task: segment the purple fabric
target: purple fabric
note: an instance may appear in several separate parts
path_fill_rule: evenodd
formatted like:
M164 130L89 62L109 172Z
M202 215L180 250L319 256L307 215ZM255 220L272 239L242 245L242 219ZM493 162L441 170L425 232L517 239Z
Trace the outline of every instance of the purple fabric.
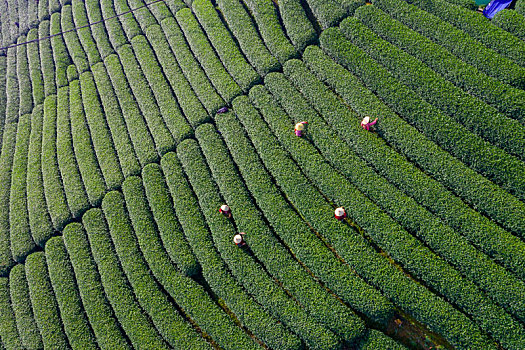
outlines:
M224 113L228 111L228 107L225 106L221 108L217 111L217 113L221 114L219 113Z
M489 19L492 19L496 13L506 8L511 4L513 0L492 0L485 8L483 12L483 15Z
M302 131L300 130L295 130L295 132L296 136L301 137L302 135Z

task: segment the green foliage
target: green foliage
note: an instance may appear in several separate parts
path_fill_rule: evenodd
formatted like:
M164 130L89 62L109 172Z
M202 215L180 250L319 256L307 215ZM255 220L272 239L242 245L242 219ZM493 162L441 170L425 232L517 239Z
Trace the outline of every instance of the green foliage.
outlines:
M69 83L73 82L74 80L78 80L79 77L77 69L75 65L73 64L67 67L67 76Z
M293 0L280 0L278 6L283 23L286 30L286 33L297 50L301 52L309 45L314 43L317 39L317 34L313 25L310 21L304 9L299 1Z
M289 296L284 291L253 257L244 250L238 249L232 241L232 237L236 233L234 228L230 226L227 234L221 233L224 237L224 245L228 240L230 247L230 255L235 261L227 261L232 272L258 301L262 305L268 309L282 322L290 328L311 347L317 349L331 349L340 347L340 339L319 321L314 319ZM189 140L182 143L176 150L193 187L196 188L208 177L207 184L211 181L210 174L207 170L203 156L194 140ZM268 261L262 261L266 267L273 270L278 267L288 269L283 263L287 261L280 258L278 262L274 262L275 266L269 266ZM207 137L205 130L217 134L214 130L208 129L209 124L205 124L197 129L197 136ZM262 253L252 241L248 240L249 249L260 259ZM246 226L239 226L237 221L237 229L255 236L259 233L255 227L245 232ZM225 199L231 207L234 214L240 210L231 204L229 192ZM235 180L234 186L239 187L237 175L232 178L231 174L224 174L228 177L228 181ZM274 237L273 248L279 249ZM260 238L272 242L267 238L267 234L263 233L266 237ZM183 227L188 223L181 219ZM270 249L266 253L270 255L274 250ZM215 188L215 197L218 197L217 189ZM233 164L224 165L229 169ZM206 191L207 195L214 192ZM220 208L220 204L214 208ZM196 177L201 179L196 181ZM325 296L317 295L321 298Z
M254 149L249 143L249 139L245 136L241 124L230 114L221 116L217 121L219 129L230 149L233 157L237 164L248 188L274 230L299 260L330 289L354 309L365 314L376 322L386 324L393 315L393 307L378 291L373 289L352 272L348 265L343 265L301 219L294 209L289 205L272 180ZM328 313L326 323L354 325L349 329L344 329L342 333L346 341L350 341L364 330L356 325L356 317L338 303L333 303L332 309L339 308L338 315L331 320ZM251 106L247 97L241 97L233 101L236 114L253 114L257 115L257 111ZM282 181L277 172L286 170L282 163L275 163L268 161L269 166L277 175L276 180ZM281 187L289 190L285 182ZM331 214L331 208L327 211Z
M414 200L398 189L369 166L354 153L348 147L315 111L312 111L308 103L282 74L272 73L266 77L265 84L292 118L292 122L308 120L309 124L315 126L308 129L308 138L312 145L303 142L302 148L294 147L294 143L301 142L288 131L292 123L283 118L272 122L280 127L279 136L282 144L288 144L287 148L291 154L307 154L304 150L316 148L321 152L323 157L332 164L364 193L404 227L408 231L424 241L431 249L457 268L460 272L482 288L490 298L522 320L525 315L525 304L518 301L525 292L525 284L488 257L477 250L470 242L434 216ZM360 136L357 132L353 138ZM405 215L408 211L412 215ZM370 161L375 160L371 156Z
M218 305L214 303L203 288L191 279L182 275L176 268L163 247L161 239L154 228L153 220L142 220L133 223L140 226L134 227L140 247L149 266L154 276L186 314L192 320L205 332L209 335L222 347L228 349L236 348L247 349L254 349L258 347L241 329L237 327Z
M42 159L41 159L44 190L47 206L53 225L56 230L62 230L63 228L71 218L71 214L68 207L60 173L58 166L57 155L57 147L56 143L57 137L57 95L46 96L44 103L44 113L42 137Z
M167 345L143 311L135 298L135 292L138 298L143 299L144 295L149 293L152 300L156 297L161 300L162 296L154 296L154 290L138 290L136 282L146 276L138 277L130 287L120 265L128 266L128 260L120 261L114 250L111 237L101 209L91 209L83 216L82 221L87 232L94 260L97 264L103 287L110 303L121 326L126 333L134 348L143 349L168 349ZM109 203L117 204L108 199L116 193L109 193L105 198L102 205L107 212ZM114 235L120 223L115 222L118 218L113 217L112 227ZM146 280L142 280L143 288L149 289ZM122 252L123 247L119 247L118 251ZM129 257L129 259L136 259L136 257ZM119 229L119 234L123 233Z
M68 51L64 42L62 35L57 35L50 38L53 55L53 59L55 66L55 77L57 88L57 90L62 87L67 86L68 82L67 75L67 67L71 64L71 60L69 56ZM61 17L60 13L55 13L51 16L50 25L50 34L54 35L62 32L61 23Z
M149 6L149 9L151 12L155 17L158 23L159 23L166 18L170 17L174 17L168 6L171 6L167 3L170 2L170 1L163 1L161 2L156 3L152 6ZM177 10L172 13L176 13L178 10L177 8ZM176 1L171 1L173 3Z
M181 10L176 14L176 18L186 38L193 53L200 63L210 80L224 100L228 103L243 92L228 73L215 53L213 49L190 9L186 8Z
M525 17L516 11L514 11L507 9L505 9L495 14L492 20L492 24L493 24L510 33L523 40L525 40Z
M338 173L313 149L308 151L306 146L293 150L292 154L302 154L296 159L305 173L324 195L337 204L345 207L349 216L364 230L375 244L412 274L469 314L482 328L504 344L513 347L520 347L522 342L525 338L525 332L518 322L514 321L505 311L494 304L471 282L463 278L459 272L439 257L421 242L412 236L375 204L371 201L355 186ZM273 124L270 119L282 117L283 111L277 106L273 97L262 88L253 88L249 95L256 105L262 112L269 124ZM489 344L488 339L479 332L476 336L464 338L463 341L485 342ZM469 318L463 316L461 323L464 327L475 331L476 327ZM295 61L290 61L285 66L285 70L290 63Z
M267 345L276 349L297 349L302 347L301 340L275 318L270 314L272 307L267 311L245 290L228 269L226 263L230 264L239 252L232 254L234 248L231 243L232 226L219 214L217 209L221 202L213 185L209 191L207 185L212 184L210 176L204 177L200 174L200 180L196 182L195 191L200 198L198 203L185 177L180 163L175 153L168 153L162 158L161 163L169 188L173 196L173 206L184 229L184 233L200 263L203 275L214 292L221 298L242 324ZM201 197L202 191L206 191L206 195ZM206 228L205 222L209 225L210 231ZM227 253L221 256L219 252ZM200 212L199 203L203 212Z
M91 33L91 27L85 27L74 32L78 33L79 38L87 57L90 67L97 63L102 61L96 44ZM79 27L88 25L89 21L84 3L84 1L80 0L72 0L72 11L75 27Z
M64 328L70 344L73 349L97 349L95 338L85 314L72 265L65 247L62 237L53 237L46 243L45 250L46 261L48 266L50 280L54 290Z
M0 277L0 336L2 343L6 350L14 350L23 349L20 336L17 329L15 318L11 304L9 286L9 279L5 277Z
M27 18L26 22L28 29L32 29L37 28L38 24L38 2L28 0L27 3Z
M7 101L6 94L2 93L0 96L0 143L1 143L6 114L5 113ZM0 91L6 91L6 79L7 61L7 57L3 56L0 56Z
M255 84L260 82L260 77L254 69L250 65L243 56L239 49L236 45L231 35L219 16L211 2L207 0L195 0L192 5L193 10L196 16L216 51L226 69L245 93Z
M65 349L69 347L67 337L62 326L58 307L49 277L44 252L37 252L28 256L25 263L27 282L35 319L41 334L44 348L48 349Z
M98 206L101 202L106 189L103 176L100 170L96 155L91 142L91 138L83 108L80 84L78 80L75 80L70 83L70 118L73 146L74 152L87 196L91 206Z
M516 119L525 122L525 92L502 83L495 79L486 75L474 67L462 61L444 48L393 19L375 6L366 6L356 11L356 17L383 38L393 44L419 59L438 73L452 82L459 87L494 106L500 111ZM505 12L501 10L498 15Z
M6 89L5 93L7 98L5 116L5 124L11 123L15 123L18 121L20 104L19 87L17 73L17 48L11 48L7 50L7 66L6 85Z
M45 348L200 348L249 349L263 346L279 349L356 347L360 349L405 348L378 331L365 329L353 309L374 328L390 322L394 308L461 348L525 348L525 288L525 203L524 165L510 154L525 158L521 123L525 114L525 53L523 42L508 40L514 27L500 23L507 32L471 14L471 0L408 0L440 15L443 20L404 2L373 0L390 15L359 0L258 1L254 0L184 0L169 0L94 26L0 53L0 109L0 184L0 275L0 295L0 349ZM145 5L146 0L0 0L0 43L25 42ZM357 123L364 114L380 118L372 133L363 131ZM344 69L317 47L307 48L301 61L289 60L317 41L320 29L326 29L320 44ZM350 219L342 223L333 219L333 205L347 204ZM248 250L240 249L230 242L237 231L247 231ZM332 27L355 13L377 36L352 17L341 26L349 41ZM310 122L304 138L292 134L293 122ZM232 207L235 221L224 218L217 210L225 201ZM83 217L90 236L79 223L63 226L92 206L97 206ZM489 49L465 33L479 28ZM216 127L204 124L225 104L232 111L214 116ZM50 240L44 252L30 253ZM65 237L49 238L62 229ZM372 60L349 42L368 52ZM27 265L12 266L27 259Z
M515 11L520 14L524 16L525 16L525 0L517 0L515 6Z
M346 40L340 32L334 29L323 33L321 37L322 46L340 63L357 74L370 87L397 112L408 117L419 128L442 145L456 149L461 145L466 153L464 157L470 156L472 161L476 161L473 167L488 171L486 162L490 159L492 164L496 167L499 161L496 153L489 149L490 154L479 149L480 145L473 144L474 139L443 122L440 115L429 106L416 98L413 93L402 85L375 62L370 60L362 51ZM491 182L477 174L466 169L461 172L455 172L446 176L440 176L444 169L443 164L434 161L434 156L429 155L418 161L428 163L423 168L427 169L431 167L428 171L435 176L442 182L453 188L458 194L476 205L478 209L484 212L507 228L522 235L525 231L525 205L521 202ZM464 182L464 177L469 175L477 181ZM349 113L348 109L341 105L339 109ZM415 152L412 141L409 151ZM463 174L462 178L456 175Z
M67 68L71 63L66 45L61 35L57 35L58 33L62 32L62 28L60 22L61 18L59 13L54 13L51 17L49 31L51 35L55 35L51 39L51 47L53 51L53 60L55 64L55 78L57 86L57 90L62 87L67 85Z
M128 13L118 17L129 42L136 36L142 34L142 30L138 23L134 17L134 13ZM130 11L130 7L128 5L126 0L114 0L110 6L114 7L116 13L121 14ZM105 7L106 5L102 3L102 7Z
M447 1L447 2L472 11L476 11L478 8L478 7L477 3L473 0L444 0Z
M461 30L435 16L424 11L402 0L374 0L374 5L386 12L391 16L423 35L434 41L467 63L477 68L486 74L513 86L521 88L525 87L525 70L510 60L501 56L484 46Z
M39 47L40 59L40 66L42 73L44 84L44 92L46 97L52 95L56 94L55 72L54 68L53 55L51 47L51 40L40 40L38 43ZM48 37L50 34L50 23L47 19L43 21L41 21L38 30L38 38ZM46 0L39 1L39 6L43 3L48 1Z
M92 35L96 43L97 48L102 61L108 56L115 53L112 46L105 28L104 22L96 24L92 25L91 24L90 28ZM100 2L96 0L86 0L84 3L87 13L89 23L95 23L103 20L103 16L100 7ZM110 20L113 22L119 22L116 20Z
M102 286L96 264L92 257L88 240L85 231L80 223L74 223L67 225L63 232L64 242L73 267L76 280L85 311L92 329L96 337L97 343L101 349L131 349L117 321L114 316L112 308L106 298L103 286Z
M144 36L140 35L132 39L132 45L136 56L147 80L154 94L158 107L166 125L177 143L184 139L193 135L193 131L182 114L181 110L169 85L166 79L151 47Z
M115 247L139 302L148 314L163 337L175 349L184 349L203 348L207 347L205 341L191 326L188 322L184 321L173 305L167 301L167 296L161 291L140 251L136 236L133 233L133 227L142 227L141 222L146 221L153 223L140 177L129 177L123 184L124 197L120 192L110 192L104 200L103 207L109 226Z
M9 25L9 33L12 41L16 41L19 35L20 35L18 23L19 23L18 5L18 1L16 0L9 0L11 1L7 1L8 5L10 27Z
M196 60L187 44L183 34L179 26L174 18L170 17L161 22L163 31L166 35L168 41L172 51L184 75L188 81L206 110L211 114L215 113L218 109L224 105L224 101L215 90L202 68ZM192 125L195 126L199 123L193 122ZM202 122L206 121L203 118Z
M175 14L179 10L187 6L185 4L182 0L166 0L165 2L169 8L172 14Z
M200 271L200 267L193 252L185 238L179 223L176 217L172 200L161 169L158 164L149 164L142 170L142 174L146 196L164 246L171 259L177 266L182 273L187 276L196 276Z
M121 111L127 126L130 139L133 144L133 148L142 167L149 163L155 162L159 160L159 156L155 149L154 141L148 129L148 127L135 100L128 82L125 75L121 64L117 55L109 55L105 61L105 66L114 88L114 92L117 96Z
M28 62L27 49L26 45L21 45L17 47L16 64L16 74L19 86L19 117L25 114L29 114L32 112L33 106L32 90L29 71L29 66ZM27 41L25 36L20 36L17 43L22 43Z
M28 0L17 0L18 4L18 8L19 16L18 20L19 24L19 31L20 35L26 35L29 29L28 26Z
M373 329L369 329L366 335L359 343L357 349L362 350L374 350L378 349L399 350L406 350L407 348L393 339L387 336L381 332Z
M9 275L9 290L11 299L11 303L16 320L21 342L24 348L34 350L43 348L42 339L34 317L29 293L29 289L26 277L25 268L23 264L19 264L14 266Z
M115 50L116 50L128 42L126 35L119 20L114 18L113 20L109 20L95 26L105 26L108 34L109 40ZM103 18L107 18L117 16L113 7L114 0L87 0L86 4L89 7L97 6L101 5L100 6L102 13Z
M145 30L145 34L151 44L159 62L160 66L176 96L179 104L186 118L193 128L209 120L209 116L196 94L193 90L189 82L184 75L174 55L171 50L168 42L160 26L154 25L149 27Z
M49 14L51 15L55 13L60 11L61 5L59 0L48 0L49 2L48 1Z
M72 214L73 218L79 218L89 207L88 198L83 185L81 176L76 161L74 152L70 121L70 112L69 89L68 86L58 89L57 102L57 130L56 128L57 138L56 143L57 161L63 183L64 190L69 208Z
M195 133L215 179L226 201L232 209L238 230L248 234L246 239L251 250L268 271L272 275L296 298L313 317L310 327L317 325L314 319L341 336L345 339L351 339L359 334L359 326L353 323L355 319L351 320L351 314L341 317L341 310L337 310L332 296L322 290L309 274L295 261L293 257L272 233L270 227L263 221L262 216L255 205L251 200L249 193L236 172L233 163L223 142L211 124L200 126ZM292 326L312 347L325 348L336 346L330 336L321 329L309 330L306 337L304 332L308 328ZM310 337L316 333L315 340ZM340 316L335 317L334 313Z
M155 97L135 57L130 45L124 45L117 50L122 63L126 77L131 87L134 96L146 120L149 129L152 134L157 152L162 155L175 148L175 141L170 133L163 120L158 105L156 104Z
M245 9L239 0L218 0L217 3L228 25L230 30L237 40L242 51L248 60L261 76L263 76L272 71L275 71L281 68L279 61L274 57L266 47L263 41L259 35L250 15Z
M3 47L7 46L11 43L11 39L9 36L9 21L8 17L7 2L3 0L0 4L0 39ZM0 54L5 56L7 51L3 50L0 53Z
M469 335L465 342L474 341L474 333L479 337L479 332L473 329L469 322L465 323L465 317L454 310L451 305L445 302L409 278L394 266L390 264L386 257L376 253L365 238L346 225L335 222L332 215L333 211L325 208L326 216L319 214L317 208L322 207L325 199L301 174L296 171L293 176L288 176L289 181L294 180L295 189L300 188L300 195L307 198L313 220L317 227L330 221L335 228L329 228L329 234L324 237L337 252L356 272L370 283L378 288L398 306L436 331L439 329L441 333L449 332L454 333L458 337L462 337L461 328ZM267 126L258 119L243 118L242 122L251 139L261 156L266 153L264 149L269 149L269 145L277 145L278 141L272 136ZM279 160L282 164L286 164L290 159L281 153ZM328 179L332 176L324 173L323 177ZM278 118L284 115L282 111L277 114ZM482 346L488 345L484 341Z
M31 234L29 223L26 186L27 184L27 171L28 153L31 129L30 113L20 117L16 134L16 144L13 159L13 165L11 175L11 182L9 204L9 217L11 250L13 259L18 262L22 261L35 247Z
M82 73L89 70L89 65L86 54L83 49L80 40L78 36L77 31L72 30L75 26L73 20L72 7L69 5L63 7L62 12L62 26L65 31L71 30L73 31L68 32L63 35L65 41L71 56L71 58L79 72Z
M31 130L28 153L27 176L27 206L29 217L29 222L32 236L35 243L40 246L43 247L48 238L53 234L53 226L48 212L45 198L43 180L41 163L42 145L43 113L43 105L38 105L33 111L31 118Z
M2 146L2 150L0 158L0 164L3 164L0 168L0 184L2 184L2 191L0 191L0 275L5 276L14 262L13 261L9 250L10 244L9 199L10 195L11 173L15 148L17 126L15 122L10 124L6 125L3 131Z
M135 17L143 31L144 32L149 26L158 24L156 19L152 14L149 7L144 7L146 3L142 0L127 0L129 5L131 9L136 9L142 7L140 10L133 12L134 17ZM157 6L157 4L153 4L151 7ZM130 38L130 42L131 40L133 38ZM146 2L150 2L148 1L146 0Z
M290 42L280 24L274 4L271 0L243 0L250 10L257 24L259 32L271 53L283 64L286 60L297 57L298 53Z
M483 251L504 265L523 279L524 273L525 246L523 242L471 208L438 182L427 176L404 158L394 152L377 138L355 134L358 129L356 122L349 122L351 115L346 118L335 118L339 115L334 113L329 121L336 129L340 137L362 157L370 163L400 189L404 191L421 204L429 209L455 230L467 238ZM381 115L381 135L389 142L408 154L409 158L417 162L424 169L432 166L433 171L439 170L439 179L446 180L447 186L475 183L475 187L467 188L461 193L470 193L483 189L480 180L484 180L425 138L385 106L381 101L362 85L358 79L332 60L318 48L310 47L305 51L304 58L309 66L321 80L326 81L333 89L339 93L352 108L363 115ZM455 174L460 174L473 180L460 182ZM302 80L297 80L297 84L305 84Z
M314 15L323 29L337 25L343 18L350 14L348 10L351 6L346 7L345 4L349 4L347 0L339 2L336 0L306 0ZM358 1L362 4L364 4L364 1Z
M80 75L80 83L82 96L82 100L87 121L89 127L94 149L99 163L101 171L104 177L107 189L111 190L119 187L124 179L117 154L115 150L114 143L112 136L119 137L119 135L112 135L108 127L98 94L92 72L86 72Z
M27 43L27 52L31 86L33 97L33 101L35 106L43 103L45 95L44 94L44 85L40 63L39 46L38 42ZM27 40L30 41L38 39L38 29L31 29L27 36ZM0 113L2 112L0 109Z
M522 67L522 72L525 68L525 44L522 40L498 27L491 24L490 20L478 13L455 5L442 0L412 0L415 5L451 24L455 26L483 44L487 47L512 60Z
M140 165L136 157L126 124L120 108L107 72L103 63L100 62L91 67L96 84L96 88L100 97L104 111L104 115L109 127L110 131L113 136L113 141L120 163L124 177L140 174Z
M348 18L341 23L340 28L344 35L355 45L359 47L371 57L390 71L378 69L384 80L391 80L391 85L400 82L406 85L411 90L399 91L407 99L419 98L442 110L444 114L441 118L441 123L454 124L454 120L473 133L470 143L482 154L491 154L500 162L508 163L503 172L494 161L485 161L481 159L477 162L490 164L487 168L477 167L481 173L487 174L496 182L503 176L507 176L510 183L504 185L505 188L512 188L519 193L521 189L525 190L525 183L519 183L525 179L511 181L512 177L510 169L515 168L515 172L521 174L525 172L523 165L519 160L510 157L505 153L482 142L486 140L521 159L525 158L525 129L520 123L505 116L492 107L457 87L429 68L424 66L421 61L413 57L397 47L383 40L355 18ZM468 158L476 164L476 156L467 151L464 155L455 150L458 157L468 164ZM432 109L421 107L418 114L432 113ZM404 112L403 116L416 118L408 112ZM449 115L453 120L449 120L445 115ZM447 143L444 148L451 148ZM463 131L464 136L470 133ZM416 91L417 95L409 94ZM488 169L494 170L493 175ZM371 67L374 61L368 63ZM480 136L482 140L478 139L476 135ZM462 127L456 126L459 131Z
M26 21L27 29L32 29L38 27L38 2L34 1L30 1L28 0L27 3L27 17Z

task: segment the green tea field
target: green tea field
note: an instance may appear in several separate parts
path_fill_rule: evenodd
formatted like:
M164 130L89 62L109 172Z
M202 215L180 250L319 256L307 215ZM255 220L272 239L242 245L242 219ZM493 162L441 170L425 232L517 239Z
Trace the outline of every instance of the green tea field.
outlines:
M517 0L488 20L473 0L223 0L0 0L0 350L30 349L117 350L123 349L326 350L525 350L525 0Z

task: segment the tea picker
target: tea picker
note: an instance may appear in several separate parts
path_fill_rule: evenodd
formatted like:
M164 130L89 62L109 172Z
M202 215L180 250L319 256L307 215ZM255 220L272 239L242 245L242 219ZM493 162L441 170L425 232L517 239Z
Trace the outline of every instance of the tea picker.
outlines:
M300 122L295 125L295 129L294 131L296 135L296 136L301 137L307 123L306 121L302 121L304 122Z
M346 211L345 211L344 207L339 207L335 209L334 216L337 220L341 221L347 217Z
M367 116L362 120L361 125L365 130L370 130L370 126L375 125L378 119L377 117L373 122L370 122L370 117Z
M246 246L246 243L243 238L243 234L244 235L246 234L244 232L240 232L240 233L234 236L233 240L237 247L242 247Z
M228 218L231 218L232 214L231 215L231 210L229 206L225 204L224 204L220 207L219 211L221 214Z

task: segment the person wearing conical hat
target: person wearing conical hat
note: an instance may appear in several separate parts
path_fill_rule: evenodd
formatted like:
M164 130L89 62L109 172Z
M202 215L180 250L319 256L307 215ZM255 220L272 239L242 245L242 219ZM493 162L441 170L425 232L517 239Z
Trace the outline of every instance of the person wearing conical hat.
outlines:
M370 118L369 116L365 116L362 121L361 124L362 128L366 130L370 130L370 126L375 125L378 119L377 117L373 122L370 122Z
M300 122L295 125L295 132L296 136L301 137L307 123L306 121L302 121L304 122Z
M220 207L219 211L221 214L228 218L231 218L232 214L231 215L231 210L229 206L225 204L224 204Z
M335 218L340 221L341 221L347 217L346 211L345 211L344 207L339 207L335 209L334 214Z
M243 238L244 232L240 232L240 233L234 236L233 240L235 244L239 247L242 247L246 245L246 243Z

